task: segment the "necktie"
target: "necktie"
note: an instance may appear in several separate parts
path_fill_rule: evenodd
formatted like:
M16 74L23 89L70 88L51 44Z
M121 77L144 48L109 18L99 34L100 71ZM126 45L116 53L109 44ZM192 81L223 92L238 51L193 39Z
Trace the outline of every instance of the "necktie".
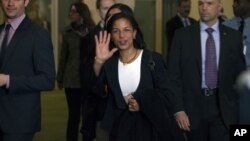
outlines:
M208 28L205 30L208 34L208 37L206 41L206 51L205 68L205 81L208 88L217 88L217 70L216 57L216 53L215 42L213 38L212 33L214 30L212 28Z
M242 20L241 18L239 29L238 29L242 34L243 32L245 23L243 18Z
M5 30L5 34L2 42L0 56L0 68L2 65L5 54L8 42L9 30L11 26L12 25L8 24L5 26L4 32Z
M184 22L184 27L187 27L189 24L186 18L182 21Z

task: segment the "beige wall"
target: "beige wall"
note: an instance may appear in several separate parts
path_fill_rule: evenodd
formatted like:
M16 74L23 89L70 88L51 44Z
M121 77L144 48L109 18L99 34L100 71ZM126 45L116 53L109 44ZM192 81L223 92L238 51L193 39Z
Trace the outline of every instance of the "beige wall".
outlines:
M224 9L224 13L228 18L232 18L233 17L233 13L232 6L233 0L222 0L223 7ZM191 0L192 2L192 9L190 15L192 17L198 20L199 19L198 8L198 0Z
M91 12L91 14L93 18L96 23L100 20L100 18L98 14L96 9L95 0L83 0L83 2L87 4Z

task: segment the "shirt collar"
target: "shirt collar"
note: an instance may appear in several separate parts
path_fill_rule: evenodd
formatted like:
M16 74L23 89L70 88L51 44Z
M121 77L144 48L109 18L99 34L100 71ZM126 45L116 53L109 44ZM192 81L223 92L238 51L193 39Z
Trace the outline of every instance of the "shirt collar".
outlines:
M213 25L210 27L211 29L212 28L215 32L219 33L219 22L218 21ZM201 31L205 32L206 29L209 28L209 26L208 28L207 24L203 23L205 22L200 21L200 27Z
M9 20L5 23L7 24L8 22L15 31L21 23L25 17L25 14L22 14L22 15L17 18L16 18L12 20Z
M250 21L250 17L249 17L245 19L245 23L249 23Z
M188 18L185 18L183 16L182 17L180 13L177 13L177 14L181 19L183 21L186 19L188 20Z
M235 18L238 24L239 26L241 21L243 19L239 17L234 17L234 20ZM244 20L245 23L249 23L250 21L250 17L249 17L245 19Z

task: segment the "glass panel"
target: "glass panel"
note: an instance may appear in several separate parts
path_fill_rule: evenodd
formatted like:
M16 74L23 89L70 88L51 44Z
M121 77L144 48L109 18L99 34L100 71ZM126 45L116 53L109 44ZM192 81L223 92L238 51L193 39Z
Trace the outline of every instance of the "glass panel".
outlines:
M151 50L155 50L155 25L156 17L155 13L156 9L156 1L154 0L135 0L135 8L134 10L135 16L139 24L144 36L145 41L147 45L147 48Z

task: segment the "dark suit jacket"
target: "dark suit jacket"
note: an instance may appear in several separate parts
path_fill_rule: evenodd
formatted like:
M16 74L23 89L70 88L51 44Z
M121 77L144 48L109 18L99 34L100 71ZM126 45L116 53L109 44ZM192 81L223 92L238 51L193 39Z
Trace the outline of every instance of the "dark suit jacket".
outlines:
M5 133L14 133L35 132L40 130L41 126L41 110L40 91L45 90L50 90L54 88L55 78L55 72L53 51L52 44L49 33L44 29L34 24L26 17L21 23L17 29L7 48L5 56L2 67L0 69L0 73L9 74L10 78L10 84L8 89L4 86L0 88L0 122L1 130ZM2 30L4 25L0 25L0 30Z
M82 46L80 49L80 68L81 84L83 89L83 93L88 93L88 96L86 101L85 102L85 109L89 109L85 111L85 116L89 116L84 118L86 119L87 118L91 120L100 120L104 117L103 116L105 110L106 104L107 99L104 97L99 97L92 92L92 87L95 85L96 81L96 77L93 68L94 63L95 59L95 43L94 36L99 34L100 31L103 30L99 24L98 24L91 30L89 34L82 38L82 43L81 41ZM96 122L91 122L94 123ZM95 124L94 127L96 126Z
M196 128L200 122L201 104L201 100L202 96L201 91L202 73L201 50L200 27L199 23L194 25L184 28L177 31L173 41L173 48L170 53L170 57L168 69L168 79L169 77L168 85L171 93L175 95L175 112L181 111L185 111L189 117L191 128ZM241 34L239 32L219 24L220 36L220 51L218 73L218 83L219 93L218 91L219 108L224 122L228 127L229 125L237 122L238 106L238 96L235 89L235 81L237 77L245 68L245 63L243 54L243 50Z
M96 130L96 126L97 120L102 120L103 116L105 110L107 98L102 97L98 97L94 92L93 94L92 88L95 84L96 80L96 77L93 68L93 66L95 58L95 44L94 35L98 35L99 33L102 29L98 23L86 36L85 36L81 39L80 58L80 76L82 92L85 96L84 108L84 112L83 117L84 121L82 125L81 131L82 133L92 137L95 138Z
M91 89L95 82L95 74L93 68L94 61L95 55L95 41L94 36L100 34L98 33L102 30L100 26L98 25L96 25L88 34L81 39L80 57L80 72L81 86L86 92L87 88L89 92L90 91L89 89Z
M154 53L144 50L142 55L141 68L141 74L139 86L133 95L138 102L140 106L140 112L129 112L121 91L118 78L118 63L119 55L117 51L104 65L102 72L100 75L101 84L105 79L108 86L108 102L107 107L104 118L102 122L102 128L109 130L113 128L110 136L111 140L126 140L127 138L134 139L137 141L147 141L152 139L153 131L152 129L155 129L162 140L171 140L170 138L173 134L177 135L177 130L173 131L171 127L173 123L170 105L172 97L167 93L166 86L166 67L162 57L158 54ZM155 61L151 64L150 57ZM132 132L136 136L130 137ZM171 135L172 131L176 132Z
M184 26L179 16L177 15L175 16L169 20L166 24L166 33L168 44L168 53L169 53L171 46L175 31L180 28L183 28ZM191 25L197 22L196 20L190 17L188 17L189 20ZM188 36L187 34L186 36Z

